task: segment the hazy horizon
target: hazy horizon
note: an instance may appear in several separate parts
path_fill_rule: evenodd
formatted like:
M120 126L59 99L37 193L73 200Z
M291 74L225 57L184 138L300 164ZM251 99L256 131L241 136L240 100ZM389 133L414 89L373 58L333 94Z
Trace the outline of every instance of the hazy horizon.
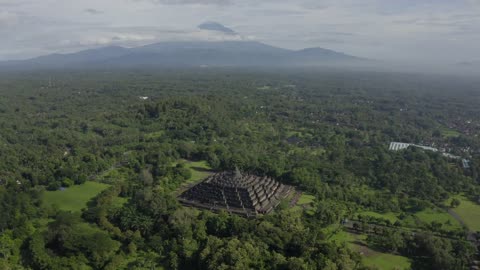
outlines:
M227 40L256 41L288 49L299 49L311 47L321 47L360 57L401 63L420 64L454 63L480 60L477 49L480 44L480 1L472 0L446 1L421 0L417 1L369 0L360 3L352 0L333 1L329 0L317 1L308 0L290 1L264 1L260 4L250 0L243 1L217 0L137 0L65 1L49 0L40 2L31 0L0 0L0 34L4 37L0 47L0 60L25 59L53 53L66 53L112 45L130 47L165 41L223 41Z

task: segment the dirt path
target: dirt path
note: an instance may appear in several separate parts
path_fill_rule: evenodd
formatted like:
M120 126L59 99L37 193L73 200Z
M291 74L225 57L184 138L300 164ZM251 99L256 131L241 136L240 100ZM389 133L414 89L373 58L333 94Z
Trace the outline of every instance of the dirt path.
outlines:
M290 205L288 206L292 207L296 205L300 198L302 194L302 192L298 191L296 193L290 202Z
M451 209L449 208L444 209L455 219L463 226L467 228L469 228L468 227L461 217L455 212ZM467 240L472 242L476 242L475 232L468 229L468 231Z

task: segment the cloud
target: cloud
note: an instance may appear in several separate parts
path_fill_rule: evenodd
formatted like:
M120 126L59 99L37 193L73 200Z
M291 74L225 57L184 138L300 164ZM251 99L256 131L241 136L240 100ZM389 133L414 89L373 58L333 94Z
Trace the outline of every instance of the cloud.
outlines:
M327 34L337 36L352 36L356 35L355 33L347 32L342 32L330 31L328 32L324 32Z
M230 0L132 0L137 2L144 1L148 1L156 4L173 5L221 5L219 6L230 5L234 3Z
M94 15L102 14L104 12L96 9L90 8L88 8L84 10L84 12Z
M17 0L19 1L13 0L0 0L0 7L17 7L22 5L25 4L25 1L23 1Z
M300 5L303 7L309 9L314 9L321 10L329 8L332 5L325 3L320 2L322 1L308 1L310 2L306 2Z
M18 18L17 14L11 12L5 11L0 11L0 28L2 27L6 27L14 25L18 23Z
M308 41L321 44L343 44L347 42L347 41L341 39L331 38L310 38L312 39L308 39Z
M91 48L111 46L136 47L159 42L174 41L233 41L250 40L252 37L245 37L238 35L227 34L220 32L199 29L183 30L173 30L165 28L153 27L102 27L92 30L87 28L83 29L80 28L76 31L63 31L47 34L42 34L41 41L36 43L36 47L41 47L50 53L56 52L63 53L68 53ZM16 43L22 46L27 46L40 38L37 36L30 36ZM61 36L61 40L56 39Z
M236 35L237 33L233 30L219 23L209 21L211 22L205 22L199 25L198 28L204 30L215 31L230 35Z

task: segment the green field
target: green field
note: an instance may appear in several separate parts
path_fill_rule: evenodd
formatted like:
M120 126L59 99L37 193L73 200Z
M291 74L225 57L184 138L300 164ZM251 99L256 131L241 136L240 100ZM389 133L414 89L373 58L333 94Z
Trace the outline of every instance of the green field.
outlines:
M444 210L439 208L429 208L422 211L407 215L403 220L399 220L399 214L391 212L385 213L380 213L369 211L364 211L359 213L360 215L372 217L377 218L381 218L389 220L392 224L397 221L401 221L402 226L413 228L420 227L423 225L430 225L434 221L442 223L442 228L448 230L453 231L462 229L462 225L454 218Z
M81 185L76 185L68 188L62 191L61 190L55 191L46 191L44 195L44 201L46 204L55 205L61 210L67 211L78 212L83 208L87 207L87 202L101 192L109 187L109 185L90 181L88 181Z
M389 220L392 224L396 222L398 219L397 214L391 212L385 213L380 213L369 211L362 211L364 212L360 212L359 215L372 217L377 218L381 218Z
M365 240L367 236L361 235L355 235L347 232L342 229L335 228L335 229L330 232L330 237L327 239L333 242L342 243L346 243L350 246L354 245L354 243L357 239L361 240ZM329 228L332 229L334 228Z
M315 198L316 197L312 195L302 194L297 203L297 205L302 205L309 204L313 203L313 202Z
M376 252L366 248L366 252L372 252L362 258L365 265L373 267L377 267L378 269L387 270L404 270L411 269L411 264L408 258L401 256L390 254Z
M362 256L362 260L365 265L378 268L384 270L398 270L411 269L411 264L409 259L405 257L397 255L379 252L371 249L366 245L366 235L358 235L349 233L342 230L338 230L328 240L333 241L339 243L346 243L351 249L359 252Z
M405 219L405 222L410 226L415 227L416 223L415 218L424 223L430 224L434 221L442 223L442 228L448 230L462 230L462 225L449 214L441 209L432 209L430 208L425 210L418 212L411 216Z
M461 202L459 206L451 210L459 216L470 230L475 231L480 231L480 205L470 200L462 195L457 195L452 198L457 198ZM446 202L447 207L450 204L451 199Z
M458 131L447 128L442 128L441 131L442 136L446 138L456 137L460 136L460 133Z
M211 172L211 168L206 161L183 161L185 160L181 161L180 162L184 163L185 167L191 170L192 176L188 181L187 183L194 183L204 179L213 173Z

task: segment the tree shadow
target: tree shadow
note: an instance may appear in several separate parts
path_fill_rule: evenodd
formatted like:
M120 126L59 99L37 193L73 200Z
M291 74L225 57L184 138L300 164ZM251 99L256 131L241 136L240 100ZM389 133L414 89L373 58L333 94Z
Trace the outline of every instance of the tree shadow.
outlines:
M189 168L191 168L191 169L202 172L213 172L213 170L208 169L200 167L194 166L193 166Z
M372 247L370 247L365 243L361 241L357 240L356 240L352 242L353 244L364 247L372 249L370 248Z

